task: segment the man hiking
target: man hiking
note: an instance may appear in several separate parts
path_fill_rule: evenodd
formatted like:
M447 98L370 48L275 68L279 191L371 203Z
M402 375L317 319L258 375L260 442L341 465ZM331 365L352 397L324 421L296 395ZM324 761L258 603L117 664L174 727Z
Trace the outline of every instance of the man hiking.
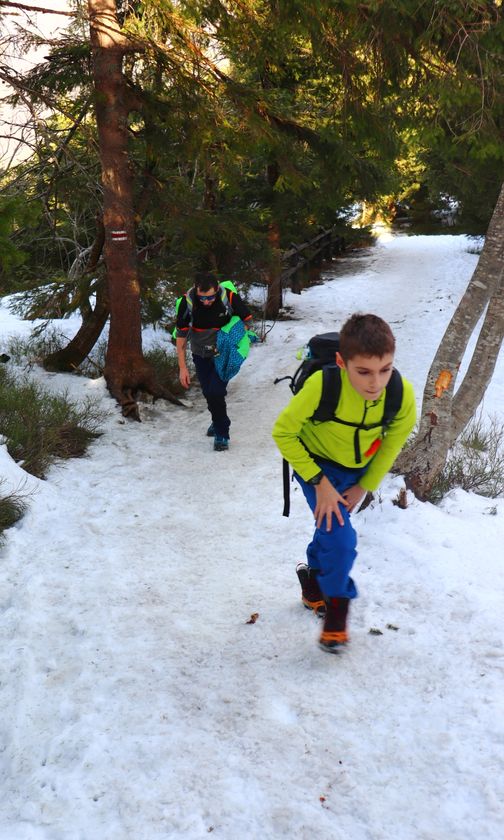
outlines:
M356 555L356 534L349 516L359 505L367 492L376 490L385 475L389 471L413 428L416 418L415 398L412 385L393 369L395 339L388 324L376 315L354 314L344 325L339 336L339 349L335 355L340 392L330 420L321 421L313 419L323 395L324 369L312 373L279 416L273 428L273 437L284 458L293 466L295 476L315 517L316 526L313 538L307 548L307 565L302 564L297 570L302 589L302 600L305 606L324 616L324 623L319 642L323 650L336 653L348 642L347 617L350 600L357 596L357 590L350 574ZM392 386L400 392L393 418L384 419Z
M187 389L192 384L186 361L186 345L189 338L196 373L211 416L211 423L207 431L207 435L214 438L214 451L224 451L228 449L230 436L230 420L227 413L226 401L228 378L220 376L216 367L217 341L219 331L229 323L233 316L237 316L247 328L251 324L252 316L249 309L237 293L221 284L211 272L201 272L196 274L194 286L182 298L177 312L176 329L176 344L179 368L179 376L182 386Z

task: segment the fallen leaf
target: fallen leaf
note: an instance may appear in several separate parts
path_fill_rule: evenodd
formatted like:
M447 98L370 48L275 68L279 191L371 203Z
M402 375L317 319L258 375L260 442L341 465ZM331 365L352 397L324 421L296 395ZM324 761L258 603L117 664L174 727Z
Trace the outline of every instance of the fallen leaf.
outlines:
M244 623L248 624L255 624L259 616L259 613L252 613L250 617L251 618Z
M407 491L405 488L401 488L397 498L392 500L393 504L404 510L407 509L408 504L407 495Z
M377 628L370 628L369 633L369 634L374 635L383 635L383 632Z

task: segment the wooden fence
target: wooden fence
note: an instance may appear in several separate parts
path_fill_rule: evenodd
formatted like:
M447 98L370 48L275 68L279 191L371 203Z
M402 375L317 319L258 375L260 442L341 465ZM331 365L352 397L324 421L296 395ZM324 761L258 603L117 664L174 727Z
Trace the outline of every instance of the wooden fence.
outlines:
M304 284L303 280L310 276L313 269L320 270L323 262L328 261L345 250L345 238L335 233L334 229L322 230L310 241L297 245L293 244L290 249L284 252L282 256L281 287L290 286L292 291L297 294L301 294L301 289Z

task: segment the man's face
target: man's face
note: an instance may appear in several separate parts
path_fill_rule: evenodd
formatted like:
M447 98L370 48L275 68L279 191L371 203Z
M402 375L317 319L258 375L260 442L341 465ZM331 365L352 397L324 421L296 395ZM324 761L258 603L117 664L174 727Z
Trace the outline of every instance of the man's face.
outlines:
M336 353L336 363L347 372L350 383L360 396L367 400L373 401L378 399L387 385L392 375L394 357L392 353L387 353L383 357L373 356L356 355L345 363L340 354Z
M209 306L214 303L217 295L217 288L213 286L210 290L202 291L198 288L196 288L196 292L198 299L204 306Z

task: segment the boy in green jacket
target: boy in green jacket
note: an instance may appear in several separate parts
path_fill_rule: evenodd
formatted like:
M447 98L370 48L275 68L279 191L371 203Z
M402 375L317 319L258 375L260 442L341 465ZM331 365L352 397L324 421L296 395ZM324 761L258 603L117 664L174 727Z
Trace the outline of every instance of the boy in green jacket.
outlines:
M382 426L386 389L393 372L395 340L389 325L378 316L354 314L342 327L336 360L341 376L341 390L334 421L318 422L311 419L319 404L322 392L322 370L313 373L279 416L273 428L273 437L284 458L291 464L316 521L314 537L307 548L308 565L298 568L303 604L325 617L319 644L323 650L336 653L348 642L347 617L350 600L358 596L350 574L356 555L356 535L349 516L368 492L376 490L403 447L416 421L415 398L412 385L402 377L402 404L387 429Z

